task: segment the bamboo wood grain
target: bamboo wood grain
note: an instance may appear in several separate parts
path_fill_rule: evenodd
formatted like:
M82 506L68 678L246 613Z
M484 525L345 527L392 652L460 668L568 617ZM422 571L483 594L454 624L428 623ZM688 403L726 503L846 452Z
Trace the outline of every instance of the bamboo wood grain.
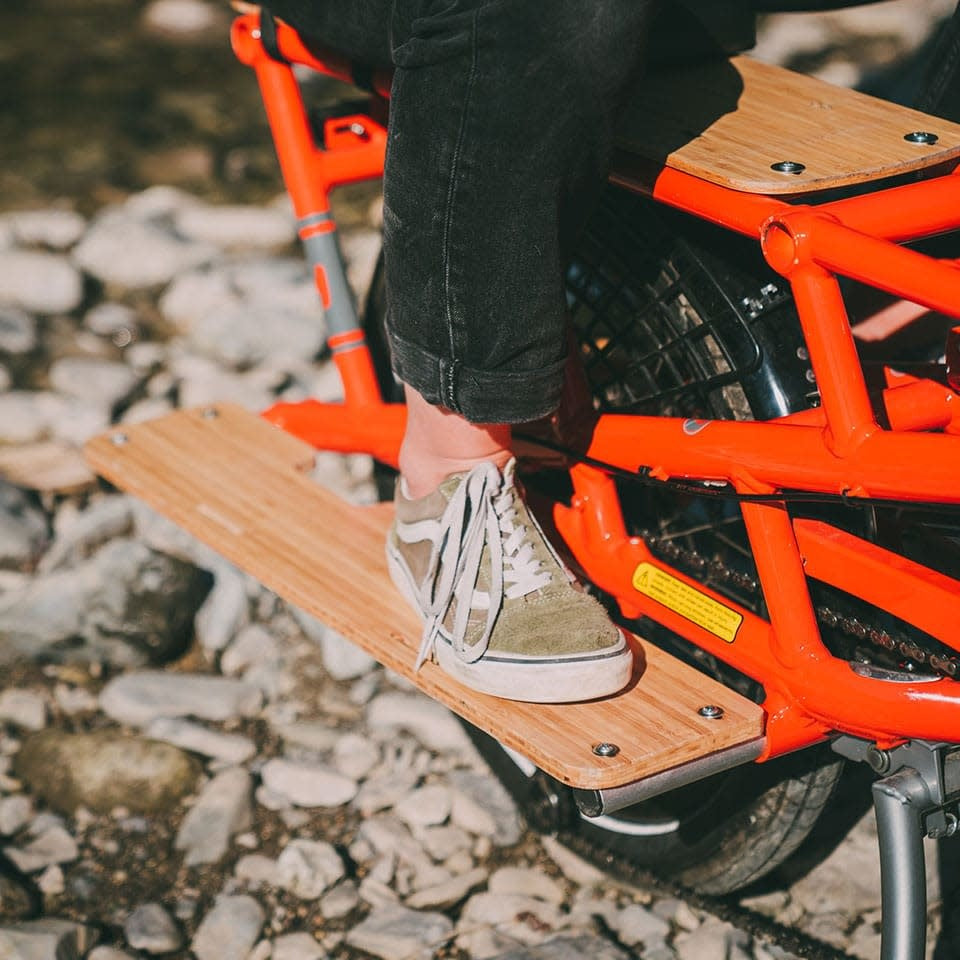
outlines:
M791 194L826 189L903 174L960 158L960 125L746 57L742 56L658 74L644 79L628 102L619 134L620 146L645 158L735 190L765 194ZM774 173L770 165L783 161L801 162L806 168L799 174ZM904 136L919 131L935 134L939 138L933 146L908 142Z
M84 450L91 465L109 481L146 501L290 602L310 612L391 668L561 781L589 790L626 784L706 755L760 738L764 719L760 708L653 646L636 639L638 674L628 690L604 701L558 706L520 704L476 693L451 680L431 663L415 675L412 670L420 633L419 621L393 587L386 570L383 543L392 513L391 505L357 506L346 502L308 477L314 450L255 415L226 404L214 411L183 411L149 422L117 429L90 441ZM615 742L622 748L616 758L595 757L592 746L601 741ZM722 706L722 720L705 720L696 711L706 703Z

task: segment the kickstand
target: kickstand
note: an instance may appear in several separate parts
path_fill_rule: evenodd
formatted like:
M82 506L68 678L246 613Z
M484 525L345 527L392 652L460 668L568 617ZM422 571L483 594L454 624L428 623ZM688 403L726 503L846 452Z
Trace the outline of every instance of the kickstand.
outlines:
M872 788L879 838L882 902L882 933L881 960L923 960L925 953L926 929L926 887L923 819L926 812L933 806L926 781L922 775L912 768L905 768L875 783Z

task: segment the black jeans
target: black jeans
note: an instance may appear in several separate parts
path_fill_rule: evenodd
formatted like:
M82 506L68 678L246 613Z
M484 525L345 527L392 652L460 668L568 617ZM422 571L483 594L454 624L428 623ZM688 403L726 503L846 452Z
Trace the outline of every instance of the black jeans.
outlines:
M388 302L388 329L395 373L426 398L475 422L520 423L552 413L559 401L566 353L566 307L562 278L565 256L604 179L611 147L613 121L622 92L639 67L655 0L274 0L271 10L311 37L371 64L395 66L384 190L384 244Z

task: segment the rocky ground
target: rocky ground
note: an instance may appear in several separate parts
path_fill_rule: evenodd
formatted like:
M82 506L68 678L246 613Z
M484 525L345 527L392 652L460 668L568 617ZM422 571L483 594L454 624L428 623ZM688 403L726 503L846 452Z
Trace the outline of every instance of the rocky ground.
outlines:
M164 185L98 192L103 202L11 203L0 229L0 957L105 960L159 955L214 960L453 957L546 960L643 957L653 960L786 960L793 955L766 936L729 924L707 909L601 874L550 838L532 834L453 718L316 621L286 604L143 506L96 481L78 451L83 439L109 426L215 400L234 400L256 411L278 399L337 396L339 387L323 346L323 322L308 273L296 253L292 218L285 199L211 203L209 191ZM828 858L810 872L745 901L750 908L867 960L878 956L879 889L872 817L866 816ZM859 37L882 66L894 52L921 45L930 21L951 5L888 3L898 20L853 12L825 27L823 18L767 22L759 53L772 59L816 58L827 37ZM379 202L376 189L357 188L341 199L344 248L355 288L366 289L378 251ZM219 14L199 0L158 0L142 14L153 30L210 29ZM366 458L321 455L318 476L350 498L369 501L375 495ZM943 860L930 848L931 955L940 925ZM195 145L162 160L161 172L215 161ZM835 55L811 66L851 80L846 60Z

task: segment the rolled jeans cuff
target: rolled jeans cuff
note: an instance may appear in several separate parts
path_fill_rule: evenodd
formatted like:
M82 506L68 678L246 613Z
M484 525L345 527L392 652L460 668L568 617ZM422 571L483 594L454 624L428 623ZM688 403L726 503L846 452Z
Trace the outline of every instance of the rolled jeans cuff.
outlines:
M391 336L392 364L396 376L423 396L428 403L445 407L474 423L511 424L525 423L553 413L560 404L566 360L562 359L545 367L527 371L480 370L468 367L459 361L435 354L419 346L397 337L395 333Z

